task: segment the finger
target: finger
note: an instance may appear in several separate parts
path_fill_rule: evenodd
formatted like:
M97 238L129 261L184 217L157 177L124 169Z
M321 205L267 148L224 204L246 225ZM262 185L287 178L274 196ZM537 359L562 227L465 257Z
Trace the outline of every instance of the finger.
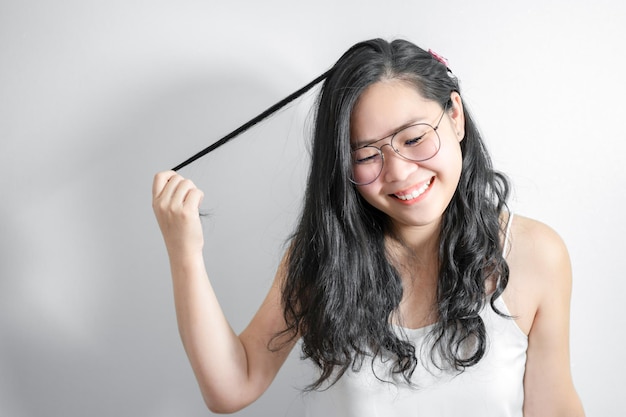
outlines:
M199 208L204 198L204 194L201 190L197 188L193 188L188 192L184 201L185 206L193 207L194 209L199 211Z
M197 188L191 180L187 179L181 179L177 184L175 189L171 197L171 205L178 205L183 206L187 197L188 193L192 190Z
M173 176L179 175L173 171L164 171L157 173L154 177L152 191L153 198L159 197L170 180Z
M166 205L170 205L174 196L177 191L180 184L186 180L178 174L174 174L176 175L171 176L165 185L160 193L156 198L157 200Z

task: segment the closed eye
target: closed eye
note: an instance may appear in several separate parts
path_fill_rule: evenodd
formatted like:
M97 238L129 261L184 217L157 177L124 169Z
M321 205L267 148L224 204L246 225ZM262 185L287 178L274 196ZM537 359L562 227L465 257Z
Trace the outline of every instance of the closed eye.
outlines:
M380 153L375 153L370 155L361 157L360 157L356 155L355 154L354 161L356 164L366 164L375 163L379 161L380 161L381 157Z
M420 144L423 140L426 135L425 134L423 135L406 140L404 143L405 146L416 146Z

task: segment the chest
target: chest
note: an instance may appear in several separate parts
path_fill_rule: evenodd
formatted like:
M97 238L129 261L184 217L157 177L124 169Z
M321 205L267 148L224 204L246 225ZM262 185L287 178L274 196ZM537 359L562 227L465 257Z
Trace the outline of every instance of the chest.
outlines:
M415 280L403 279L403 296L397 310L397 314L392 323L411 329L417 329L434 324L438 320L437 279L419 280ZM492 294L496 287L495 280L487 280L485 284L485 294Z
M404 280L403 285L403 297L397 309L396 316L392 322L397 325L407 328L416 329L430 325L436 322L438 318L437 307L437 291L436 282L429 285L412 281Z
M496 315L488 307L481 314L486 326L489 347L486 354L480 362L461 373L437 369L428 358L430 350L420 348L427 345L428 328L400 330L417 349L419 363L412 376L410 385L390 372L390 358L378 357L371 362L368 357L360 368L348 370L335 385L325 391L315 394L309 410L311 416L374 417L431 416L521 417L524 397L523 382L526 361L527 339L513 321ZM506 306L498 301L498 307L506 311Z

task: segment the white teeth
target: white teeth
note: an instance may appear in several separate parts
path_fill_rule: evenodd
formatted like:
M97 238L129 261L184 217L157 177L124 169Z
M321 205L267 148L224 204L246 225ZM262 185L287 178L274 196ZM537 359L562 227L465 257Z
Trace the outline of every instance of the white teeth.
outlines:
M414 199L418 197L426 191L430 185L431 181L430 180L418 189L415 190L411 193L403 195L394 195L398 198L405 201Z

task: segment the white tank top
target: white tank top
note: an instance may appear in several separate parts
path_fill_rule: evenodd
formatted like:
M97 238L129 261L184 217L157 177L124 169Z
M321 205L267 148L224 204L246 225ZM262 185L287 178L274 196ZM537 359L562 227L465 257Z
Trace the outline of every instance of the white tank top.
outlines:
M438 370L427 357L428 352L418 356L419 362L411 380L414 386L410 386L400 378L395 383L383 382L377 376L386 381L391 380L388 369L391 362L378 358L372 363L368 357L358 371L349 370L332 386L326 390L313 392L305 395L306 413L307 417L466 417L522 417L524 396L523 385L528 339L513 319L501 317L487 304L481 313L487 333L487 351L478 364L468 368L462 373ZM418 348L425 345L431 325L420 329L397 328L398 332L403 333ZM510 314L501 296L494 303L503 313ZM505 255L508 242L508 229L505 241Z

